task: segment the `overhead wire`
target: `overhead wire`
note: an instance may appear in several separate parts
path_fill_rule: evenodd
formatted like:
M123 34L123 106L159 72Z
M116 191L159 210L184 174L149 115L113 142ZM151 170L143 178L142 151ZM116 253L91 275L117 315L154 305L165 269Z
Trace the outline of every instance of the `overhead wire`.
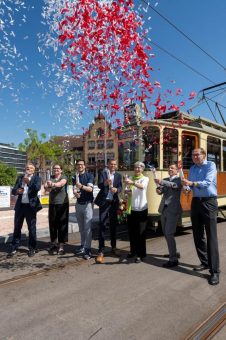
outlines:
M148 9L152 9L155 12L164 20L181 34L193 44L198 48L206 55L222 68L225 72L226 68L220 62L213 57L195 42L180 29L168 19L163 15L159 12L152 6L144 0L141 1L147 5ZM167 50L156 43L154 42L150 39L151 43L161 50L191 70L195 73L202 77L216 86L216 82L214 82L203 74L195 69L191 66L186 63L182 60L177 57ZM212 101L211 99L206 97L207 96L203 96L203 97L199 99L198 103L188 110L188 112L190 111L194 108L201 105L205 102L209 108L216 122L216 118L209 105L208 100ZM217 104L217 103L213 101L216 106ZM220 106L224 107L224 106L219 104ZM218 96L219 94L215 95Z
M150 43L154 45L158 48L163 51L170 56L185 66L191 70L195 73L202 77L211 83L215 85L217 83L213 81L204 75L200 72L195 69L191 66L186 63L174 55L170 52L166 50L166 49L162 47L158 44L156 43L152 40L150 40L146 38Z
M199 98L198 102L191 107L190 108L188 111L194 110L193 109L198 107L199 106L204 104L204 100L203 102L204 97L200 98ZM210 100L218 96L219 95L223 94L221 93L226 93L226 90L224 90L218 94L214 95L212 98L208 98L206 97L207 100Z
M222 64L214 57L212 56L199 45L192 39L180 29L167 18L158 11L145 0L142 0L143 4L144 3L156 13L164 20L181 34L194 45L199 49L206 55L222 68L223 68L224 71L226 71L226 67Z

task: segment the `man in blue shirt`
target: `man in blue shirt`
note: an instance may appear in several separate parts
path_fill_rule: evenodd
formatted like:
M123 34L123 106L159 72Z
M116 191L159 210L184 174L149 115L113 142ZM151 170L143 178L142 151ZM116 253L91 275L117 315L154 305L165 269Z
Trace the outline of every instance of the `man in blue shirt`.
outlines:
M217 213L218 209L217 198L217 172L215 163L211 161L206 161L206 151L202 148L193 149L192 158L194 165L190 168L189 175L189 179L184 179L183 184L191 187L193 191L193 197L191 207L191 218L195 245L198 256L202 264L193 269L196 271L200 271L209 268L211 275L209 279L209 284L214 285L219 284L219 254L218 249L217 226ZM207 243L204 234L204 229L206 233Z
M76 165L77 167L77 172L74 178L74 194L77 199L76 206L76 216L79 227L81 238L81 249L76 253L83 255L83 259L89 260L91 257L91 252L92 230L93 206L93 194L94 178L91 173L86 172L86 168L84 160L78 160Z

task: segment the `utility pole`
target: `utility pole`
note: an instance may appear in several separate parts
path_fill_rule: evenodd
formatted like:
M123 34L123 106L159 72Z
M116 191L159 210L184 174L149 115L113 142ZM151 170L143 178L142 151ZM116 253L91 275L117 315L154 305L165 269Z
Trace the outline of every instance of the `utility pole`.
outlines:
M104 108L104 164L106 168L107 166L107 150L106 152L107 145L106 141L107 127L107 121L106 121L107 119L106 106Z

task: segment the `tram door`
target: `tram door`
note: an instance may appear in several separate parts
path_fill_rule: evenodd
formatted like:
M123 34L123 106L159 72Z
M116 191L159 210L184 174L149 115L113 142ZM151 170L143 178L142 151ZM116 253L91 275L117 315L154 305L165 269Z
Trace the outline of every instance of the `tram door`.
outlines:
M199 142L198 135L187 132L183 132L182 135L182 159L183 169L189 169L192 165L193 164L192 159L192 150L199 147Z

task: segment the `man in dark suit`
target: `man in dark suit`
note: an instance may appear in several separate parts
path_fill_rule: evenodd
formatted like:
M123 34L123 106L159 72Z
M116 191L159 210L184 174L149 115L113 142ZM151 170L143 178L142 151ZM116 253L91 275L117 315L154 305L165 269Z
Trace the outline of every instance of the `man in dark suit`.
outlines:
M35 255L36 243L36 216L37 212L42 208L40 201L38 197L38 192L41 188L41 177L34 175L35 170L35 166L29 163L26 167L25 174L18 176L16 183L12 190L12 195L18 195L17 201L15 206L14 229L13 237L10 254L11 256L15 255L19 246L21 237L21 231L25 217L28 226L29 234L29 239L28 244L29 248L28 252L28 256L31 257Z
M166 239L168 247L169 253L169 261L163 264L163 266L168 268L173 267L178 265L178 261L179 253L177 253L176 244L174 234L175 234L178 220L182 212L182 209L180 201L181 190L182 190L181 178L177 176L178 170L177 166L175 164L171 164L168 169L169 177L162 180L154 179L158 186L156 190L158 194L163 194L163 196L159 208L159 212L161 215L161 221L163 233Z
M98 178L98 186L100 190L95 200L95 204L99 205L99 246L98 255L96 259L96 263L102 263L104 258L105 236L106 225L109 217L110 234L112 251L115 255L119 254L116 248L116 236L117 216L117 212L119 205L119 200L118 195L122 190L122 179L121 174L115 171L117 167L117 163L116 160L109 160L108 164L108 168L103 170L100 174Z

